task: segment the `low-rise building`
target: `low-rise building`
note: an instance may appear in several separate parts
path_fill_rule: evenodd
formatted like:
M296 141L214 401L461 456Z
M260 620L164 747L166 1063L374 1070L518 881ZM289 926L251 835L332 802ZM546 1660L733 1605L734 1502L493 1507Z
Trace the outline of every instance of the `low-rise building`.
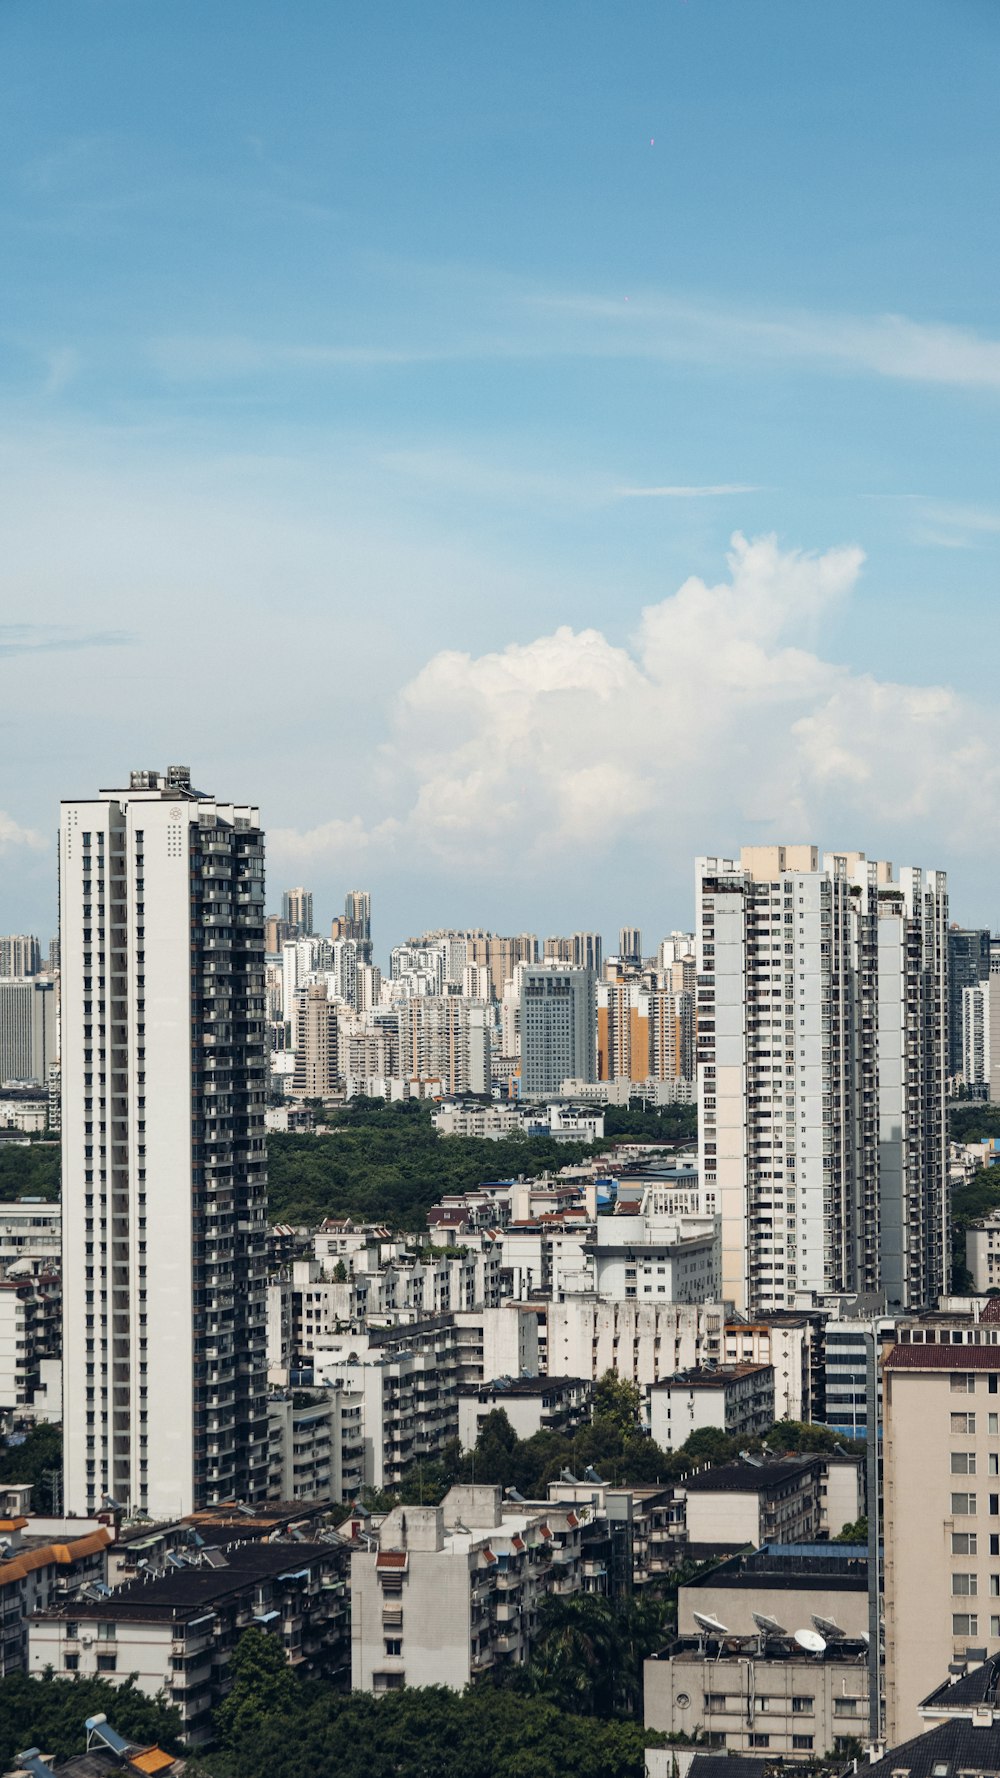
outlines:
M253 1625L275 1634L291 1667L345 1684L348 1670L348 1604L345 1545L259 1542L200 1548L186 1558L174 1554L167 1572L136 1578L104 1597L78 1599L34 1614L29 1621L29 1671L38 1677L50 1668L57 1676L100 1677L115 1685L134 1677L139 1690L151 1697L162 1695L180 1711L185 1739L193 1746L203 1745L211 1734L211 1712L226 1694L229 1657L243 1630Z
M678 1594L678 1632L682 1637L697 1635L700 1627L695 1614L715 1619L735 1638L755 1637L760 1631L754 1613L773 1620L790 1635L800 1628L818 1628L812 1620L821 1619L832 1641L844 1636L860 1640L868 1631L867 1546L826 1543L774 1544L737 1554L681 1585Z
M106 1551L112 1542L112 1532L104 1525L82 1520L76 1536L61 1536L57 1541L49 1535L32 1535L30 1518L20 1515L0 1521L0 1538L3 1542L3 1559L0 1563L0 1677L28 1668L28 1621L35 1611L54 1605L91 1583L104 1583Z
M679 1448L697 1431L714 1427L732 1436L747 1437L766 1431L775 1421L774 1371L772 1365L738 1364L695 1368L677 1373L649 1389L649 1425L652 1438L667 1452Z
M688 1474L678 1488L684 1495L688 1540L693 1544L719 1548L732 1548L777 1543L814 1543L821 1526L820 1490L823 1467L820 1456L801 1456L780 1458L751 1456Z
M744 1638L701 1635L681 1637L644 1664L644 1721L647 1729L696 1737L713 1747L809 1764L828 1754L844 1756L868 1730L868 1644L862 1638L817 1639L818 1652L806 1652L791 1633ZM798 1627L813 1630L809 1621Z
M528 1439L543 1430L570 1435L590 1418L594 1385L588 1380L576 1378L548 1378L530 1377L505 1379L476 1386L461 1386L459 1392L459 1436L463 1449L474 1446L482 1422L495 1410L503 1410L519 1439Z
M581 1518L574 1508L503 1504L499 1487L462 1486L451 1488L441 1507L399 1507L387 1515L351 1557L353 1689L379 1693L408 1686L444 1685L461 1690L475 1678L497 1666L524 1663L529 1653L541 1603L547 1593L568 1594L581 1590Z
M39 1200L24 1199L0 1204L0 1274L6 1274L12 1265L17 1264L20 1271L50 1272L59 1264L61 1257L61 1208L59 1203L46 1203Z

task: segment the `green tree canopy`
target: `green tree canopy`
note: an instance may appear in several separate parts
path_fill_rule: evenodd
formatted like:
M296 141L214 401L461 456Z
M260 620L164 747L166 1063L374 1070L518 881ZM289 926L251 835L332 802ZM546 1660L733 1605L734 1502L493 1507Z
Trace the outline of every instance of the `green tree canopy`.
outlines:
M145 1696L131 1678L117 1686L98 1679L32 1678L18 1672L0 1680L0 1760L4 1771L13 1768L18 1753L33 1745L57 1761L86 1751L85 1719L102 1712L121 1735L141 1745L157 1744L172 1752L179 1752L180 1717L177 1711Z

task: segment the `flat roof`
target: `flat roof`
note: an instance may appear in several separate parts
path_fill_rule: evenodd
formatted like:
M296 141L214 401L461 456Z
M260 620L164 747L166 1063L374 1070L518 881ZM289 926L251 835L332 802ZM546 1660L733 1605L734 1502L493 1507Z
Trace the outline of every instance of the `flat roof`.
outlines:
M79 1621L102 1620L144 1621L185 1616L198 1608L209 1608L261 1580L275 1580L339 1556L343 1544L271 1543L256 1542L223 1546L224 1567L201 1566L173 1569L151 1578L137 1578L114 1590L110 1597L92 1601L75 1598L32 1615L37 1619Z

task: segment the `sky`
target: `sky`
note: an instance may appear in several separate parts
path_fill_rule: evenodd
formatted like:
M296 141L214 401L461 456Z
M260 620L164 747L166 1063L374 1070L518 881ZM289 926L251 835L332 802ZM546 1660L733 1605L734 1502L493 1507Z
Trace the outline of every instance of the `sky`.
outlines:
M767 839L802 840L949 871L953 918L1000 928L995 852L1000 786L990 667L1000 644L1000 331L998 281L1000 14L993 0L604 0L504 0L504 5L254 0L2 0L0 152L0 930L55 930L58 800L123 782L129 767L190 763L196 784L230 800L258 802L268 831L269 902L304 882L323 930L349 887L370 888L377 948L446 923L551 933L640 923L649 944L693 918L693 857Z

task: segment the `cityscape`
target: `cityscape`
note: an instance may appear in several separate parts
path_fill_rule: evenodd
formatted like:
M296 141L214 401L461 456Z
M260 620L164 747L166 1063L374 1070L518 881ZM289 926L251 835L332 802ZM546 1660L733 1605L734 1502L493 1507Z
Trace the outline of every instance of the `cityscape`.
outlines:
M380 946L377 902L362 888L323 915L302 884L268 901L265 836L256 806L224 801L175 764L61 804L58 937L0 937L1 1409L7 1430L3 1672L135 1683L191 1751L212 1746L246 1631L275 1636L283 1661L343 1693L496 1686L544 1670L559 1612L641 1613L639 1669L618 1675L609 1710L644 1723L650 1773L663 1747L693 1743L805 1766L953 1732L970 1707L985 1709L1000 1629L1000 1495L966 1479L1000 1476L999 1414L965 1401L1000 1381L1000 1190L988 1177L1000 1140L1000 938L952 921L946 873L797 844L754 845L692 862L697 926L647 940L637 926L549 935L441 928Z
M997 477L1000 12L979 0L659 0L272 6L265 0L10 0L0 11L0 1361L0 1778L1000 1778L1000 775L990 660L1000 646L1000 504Z

